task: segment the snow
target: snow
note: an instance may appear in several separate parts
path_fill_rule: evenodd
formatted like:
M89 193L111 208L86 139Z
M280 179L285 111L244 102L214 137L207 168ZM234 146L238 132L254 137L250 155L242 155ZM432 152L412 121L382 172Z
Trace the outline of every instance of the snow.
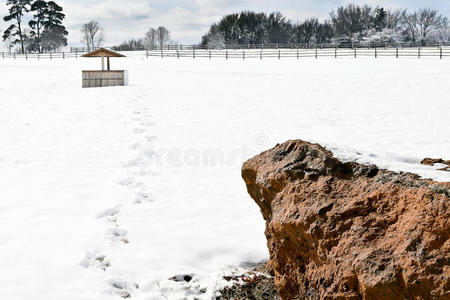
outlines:
M371 163L396 171L410 171L440 181L450 181L450 172L437 171L438 167L422 166L419 161L426 157L450 159L450 108L449 95L450 61L431 59L378 59L260 60L147 59L137 55L130 58L112 60L112 67L129 69L130 86L98 89L81 89L81 69L98 68L100 63L95 59L0 61L0 227L0 283L3 299L119 299L130 294L133 299L209 299L223 283L220 273L244 271L234 267L267 259L264 224L258 208L249 197L240 175L240 167L245 160L281 142L298 138L323 144L343 160Z

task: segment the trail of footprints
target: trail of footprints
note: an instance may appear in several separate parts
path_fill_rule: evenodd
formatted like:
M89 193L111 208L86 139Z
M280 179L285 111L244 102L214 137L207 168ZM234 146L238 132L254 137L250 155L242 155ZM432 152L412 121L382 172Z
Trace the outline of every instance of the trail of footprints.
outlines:
M148 109L139 105L138 100L128 102L128 107L134 107L134 117L132 121L135 126L132 132L136 137L136 142L129 147L136 153L135 158L121 164L128 174L118 183L129 188L133 192L134 197L128 205L144 205L153 202L152 194L148 191L144 181L145 177L155 175L150 169L146 145L154 139L154 137L146 135L149 129L153 124L148 121L150 117ZM122 206L117 206L106 210L97 215L97 218L107 224L107 229L105 235L105 239L117 247L123 247L132 242L128 236L128 231L120 225L120 216L125 210ZM124 278L114 278L106 281L108 292L123 298L131 298L132 294L139 289L139 284L129 282ZM94 268L102 271L108 274L108 269L115 263L109 259L107 254L100 252L95 253L87 253L85 259L82 260L81 265L86 268Z

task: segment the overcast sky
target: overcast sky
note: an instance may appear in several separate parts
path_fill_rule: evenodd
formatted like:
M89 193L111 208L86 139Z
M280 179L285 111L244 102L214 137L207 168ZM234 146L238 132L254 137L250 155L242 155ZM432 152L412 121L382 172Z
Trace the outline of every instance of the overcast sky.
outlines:
M280 11L291 20L295 21L314 16L322 19L327 17L330 11L341 5L350 3L367 4L374 6L380 5L389 8L406 8L411 10L419 8L435 8L450 17L450 0L381 0L377 1L371 0L362 1L332 0L53 0L62 5L67 16L65 24L69 32L69 45L80 45L80 28L82 24L92 19L99 21L105 31L106 45L111 45L131 38L142 37L149 28L163 25L171 31L172 39L180 43L188 44L197 43L212 23L219 21L221 17L229 13L247 10L268 12ZM0 17L7 13L6 0L0 0ZM0 20L0 29L4 30L8 25Z

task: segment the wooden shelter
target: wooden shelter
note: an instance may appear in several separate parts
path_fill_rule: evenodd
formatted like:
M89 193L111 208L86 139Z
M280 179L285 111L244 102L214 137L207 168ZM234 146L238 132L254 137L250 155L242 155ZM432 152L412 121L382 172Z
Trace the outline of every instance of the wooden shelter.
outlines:
M100 57L102 69L100 70L82 70L82 88L93 87L123 86L126 84L126 72L123 70L110 70L110 58L113 57L126 57L126 56L108 49L102 48L93 51L80 56L89 58L94 57ZM107 62L107 67L105 71L105 57Z

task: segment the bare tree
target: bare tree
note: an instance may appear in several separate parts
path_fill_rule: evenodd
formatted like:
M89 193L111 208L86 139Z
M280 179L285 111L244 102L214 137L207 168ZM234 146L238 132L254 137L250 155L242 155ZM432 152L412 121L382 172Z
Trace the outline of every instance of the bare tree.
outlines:
M444 27L448 27L448 19L442 15L437 12L437 10L429 9L421 9L421 10L411 13L404 12L402 16L402 20L404 32L408 39L415 44L419 42L423 47L429 40L435 31L440 31L447 28Z
M145 47L148 49L154 49L156 44L156 30L152 28L145 33L144 41L145 45Z
M89 50L97 48L101 46L104 40L104 35L103 30L98 22L94 20L91 21L83 25L81 30L82 34L82 42L84 42L86 46Z
M386 17L386 27L387 29L398 30L401 25L402 17L402 16L404 12L403 10L387 10Z
M169 30L162 26L161 26L156 29L156 41L160 48L160 49L164 48L165 45L169 44L170 40L170 34Z

